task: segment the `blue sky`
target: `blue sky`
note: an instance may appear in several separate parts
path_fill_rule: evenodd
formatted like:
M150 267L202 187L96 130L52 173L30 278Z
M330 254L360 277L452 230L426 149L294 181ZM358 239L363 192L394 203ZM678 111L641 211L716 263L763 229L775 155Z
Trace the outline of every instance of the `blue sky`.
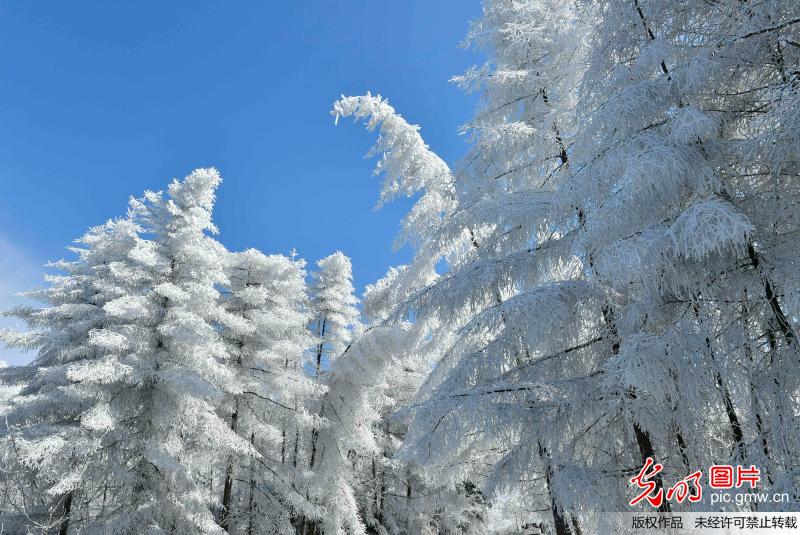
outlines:
M0 2L0 199L0 306L14 302L11 295L41 281L42 264L68 255L64 248L87 228L124 213L128 196L150 189L163 189L172 177L182 177L195 167L216 166L224 176L215 213L222 241L232 251L254 246L268 253L287 253L294 247L310 264L338 249L352 257L357 291L381 276L388 266L408 261L409 251L393 253L390 246L408 202L399 202L374 212L379 182L371 173L374 162L363 158L375 138L347 120L335 127L328 111L339 94L381 93L412 123L421 124L424 139L448 162L457 161L467 147L457 128L471 117L475 102L447 80L483 58L459 47L471 21L480 15L480 0L366 0L262 2L251 1L101 2ZM18 357L0 350L0 359L16 361Z

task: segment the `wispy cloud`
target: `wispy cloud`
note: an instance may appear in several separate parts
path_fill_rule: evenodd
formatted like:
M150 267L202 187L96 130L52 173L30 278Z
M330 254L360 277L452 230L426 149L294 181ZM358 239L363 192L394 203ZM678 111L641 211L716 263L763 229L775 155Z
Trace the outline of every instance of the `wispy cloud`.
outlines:
M35 259L21 247L5 236L0 233L0 310L4 311L22 304L31 303L17 294L43 284L43 261ZM15 365L28 363L34 355L13 349L9 349L0 344L0 368L5 363ZM11 318L0 317L0 328L12 328L23 329L24 325L18 320Z

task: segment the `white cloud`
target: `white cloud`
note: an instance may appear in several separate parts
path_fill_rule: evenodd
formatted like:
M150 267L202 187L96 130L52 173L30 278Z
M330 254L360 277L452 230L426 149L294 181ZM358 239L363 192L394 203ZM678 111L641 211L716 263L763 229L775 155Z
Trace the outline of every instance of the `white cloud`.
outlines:
M15 306L31 303L18 295L18 293L39 286L43 284L43 262L36 260L23 249L4 236L0 234L0 311L5 311ZM0 344L0 368L4 364L23 364L32 360L33 354L6 348ZM0 328L12 328L21 329L25 326L18 320L0 316Z

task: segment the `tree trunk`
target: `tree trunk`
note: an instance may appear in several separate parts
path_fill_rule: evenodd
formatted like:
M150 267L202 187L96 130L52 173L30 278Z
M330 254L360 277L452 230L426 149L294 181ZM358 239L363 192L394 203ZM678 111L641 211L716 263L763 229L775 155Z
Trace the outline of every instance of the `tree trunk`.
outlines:
M655 453L649 433L642 430L635 421L633 425L636 439L642 460L643 465L648 457L656 459ZM659 473L653 478L656 485L656 492L661 492L664 488L663 481ZM664 498L658 509L659 512L670 512L671 509L668 501ZM635 399L635 393L631 392L632 399Z
M770 451L766 434L763 425L763 421L760 408L760 403L758 393L754 382L750 379L749 387L755 420L756 430L761 442L762 449L767 465L765 474L770 485L773 483L771 476L772 471L769 467L770 455ZM742 321L746 339L744 347L745 354L750 365L750 371L751 377L754 370L755 362L752 349L749 340L748 325L750 316L747 304L747 292L745 289L742 307Z
M644 466L648 457L656 460L655 451L649 433L641 428L638 423L633 421L633 429L638 448L640 453L642 466ZM609 306L605 306L602 310L604 320L608 327L610 333L612 354L615 356L619 354L620 344L620 340L618 330L615 322L613 309ZM656 485L656 492L661 492L664 488L663 481L659 473L653 478ZM661 512L670 512L670 507L667 500L663 500L658 509ZM628 390L627 397L631 400L637 399L634 388Z
M679 429L676 433L676 440L684 467L685 471L689 473L691 467L687 452L687 445L683 436Z
M312 428L311 434L309 468L313 469L316 462L317 444L319 432L316 428ZM315 368L315 379L318 379L321 371L321 358L323 354L324 344L322 340L317 345ZM322 339L326 333L327 319L326 314L321 323L318 323L318 328L317 335ZM299 431L297 431L295 444L294 461L294 466L297 466L298 445L299 437ZM303 535L306 533L309 523L307 518L303 517L301 524L301 531ZM320 416L324 415L324 403L320 411ZM316 533L316 529L312 523L311 527L312 533Z
M781 307L769 277L762 274L761 277L764 284L764 295L769 305L776 323L786 341L787 345L791 345L796 339L796 335L784 312ZM760 263L760 259L752 243L748 242L748 256L754 269L758 271Z
M101 520L105 515L106 503L107 497L108 483L104 483L102 502L101 507L100 516Z
M317 429L313 427L311 435L311 445L310 468L313 468L315 463L316 447L319 433ZM321 359L323 352L323 344L321 341L317 347L315 374L315 378L319 377L321 369ZM327 316L323 320L319 332L319 336L323 337L326 332ZM321 408L320 416L324 414L324 404Z
M226 469L226 475L223 492L222 505L222 518L219 526L226 531L229 529L229 520L231 512L231 505L233 478L233 456L229 457L228 465ZM234 433L237 431L238 415L238 398L235 402L234 410L231 417L231 429Z
M296 468L298 464L299 441L299 429L296 429L295 434L295 441L293 451L293 467ZM296 409L297 404L295 404Z
M254 527L254 505L255 483L255 475L254 462L251 458L250 467L249 496L248 511L248 521L247 534L252 535ZM250 442L254 445L254 433L251 433Z
M576 516L572 515L571 517L572 525L574 532L575 535L582 535L582 531L579 524L578 520Z
M550 502L551 510L553 518L556 535L571 535L568 525L559 509L552 490L552 469L548 452L539 441L538 446L540 457L543 463L545 471L545 476Z
M69 528L73 496L73 492L69 492L64 498L63 513L62 519L60 525L59 531L59 535L67 535Z
M406 474L406 494L405 492L406 500L406 517L407 532L411 533L411 497L412 493L411 480L411 475L410 470L407 469Z
M733 449L737 451L739 460L743 461L745 456L743 434L741 424L732 401L729 389L723 381L719 368L717 366L711 341L707 333L705 339L705 343L711 363L714 377L717 388L721 391L723 399L723 404L729 421L733 442ZM704 323L700 315L699 307L694 303L693 310L699 326L703 327Z
M373 455L372 459L371 468L372 484L374 485L373 490L373 507L372 516L377 519L380 505L379 491L377 471L376 455Z
M377 517L380 524L383 525L385 518L385 505L387 488L386 481L386 471L381 469L380 478L380 484L379 493L377 498L378 502L378 510ZM385 439L388 441L389 422L387 417L385 424ZM388 453L384 448L384 456Z
M286 439L285 423L284 421L284 425L282 431L281 452L281 464L285 464Z

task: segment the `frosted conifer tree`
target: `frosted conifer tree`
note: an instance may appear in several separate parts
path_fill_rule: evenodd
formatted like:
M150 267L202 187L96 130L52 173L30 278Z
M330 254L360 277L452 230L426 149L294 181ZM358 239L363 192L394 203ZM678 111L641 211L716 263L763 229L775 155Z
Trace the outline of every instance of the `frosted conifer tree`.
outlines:
M317 431L315 438L316 448L314 470L317 483L312 489L314 499L325 507L324 516L319 523L323 533L366 533L366 525L376 529L375 517L371 516L374 494L364 498L364 488L374 488L361 482L371 476L361 472L365 461L371 463L375 456L381 454L380 441L375 428L381 420L381 414L387 403L386 391L396 384L392 371L405 360L410 341L408 333L399 328L376 326L368 329L346 349L335 362L326 382L328 390L321 400L321 411L327 420ZM377 466L371 465L373 479L377 474Z
M320 270L312 274L312 282L309 289L312 316L309 327L315 341L314 349L310 352L312 373L318 385L327 387L330 371L337 359L360 333L361 326L352 279L352 268L350 259L338 250L333 254L316 262ZM353 529L361 529L362 523L349 493L353 490L349 486L343 501L334 500L345 483L337 482L339 476L326 475L324 480L331 483L329 488L319 482L311 489L311 497L315 502L324 506L324 514L304 517L301 521L303 531L315 531L321 524L340 527L346 524ZM311 431L309 441L308 466L319 480L321 470L330 475L330 467L320 466L320 456L324 447L320 445L320 433L327 437L324 428L334 425L329 419L336 416L325 410L326 404L324 398L315 410L320 422ZM328 520L331 516L348 518L346 520ZM341 512L336 508L344 508Z
M3 458L4 470L15 474L8 490L23 489L16 496L17 502L10 504L16 512L20 531L28 529L48 529L57 524L59 533L66 534L70 527L85 527L91 520L91 511L76 505L91 499L103 485L106 475L97 460L102 455L103 436L113 424L109 416L103 389L92 379L82 380L81 371L92 366L115 368L120 364L106 354L108 346L116 340L105 331L113 321L104 307L124 295L119 276L127 259L138 243L138 227L131 220L115 220L90 230L70 249L79 257L73 261L60 261L50 265L62 273L47 276L50 287L25 293L26 297L48 305L44 308L19 307L7 313L23 320L31 328L29 332L3 331L2 340L8 345L38 352L29 366L3 369L4 389L9 391L8 405L3 412ZM6 529L13 529L6 518Z
M86 329L85 320L60 326L52 333L59 342L42 354L36 365L54 359L53 377L60 377L59 393L74 390L87 396L76 423L98 436L94 443L97 454L57 466L71 470L53 488L71 491L87 480L93 484L91 495L83 485L84 525L88 531L116 533L182 531L209 533L220 532L197 485L195 467L208 458L225 458L231 453L256 456L250 444L231 431L214 409L223 396L240 393L230 358L216 326L225 316L216 286L227 282L224 273L225 249L205 232L216 231L210 219L215 190L220 180L216 170L200 170L170 186L168 199L159 193L148 192L143 199L131 201L131 222L114 226L123 232L125 247L97 260L105 277L96 286L106 300L89 309L86 302L79 306L103 322L91 324L85 342L80 332ZM76 349L61 344L60 340L77 330ZM59 458L37 449L52 464ZM51 402L40 408L55 415ZM42 377L50 377L43 368Z
M208 234L218 232L211 219L215 191L221 180L215 169L199 169L181 181L175 180L170 184L166 199L161 193L147 192L143 198L131 201L131 213L151 239L146 252L135 259L151 272L152 285L145 293L121 298L111 304L113 312L132 322L114 348L121 353L127 367L122 370L130 383L116 395L117 408L112 413L114 418L127 422L123 434L117 438L116 460L129 466L123 479L126 492L119 497L122 505L110 524L119 532L140 530L142 526L158 531L220 532L207 506L204 494L197 484L193 467L232 454L258 456L249 442L230 430L229 424L217 415L216 408L225 395L241 394L234 366L216 325L227 318L217 289L226 283L224 248Z
M321 369L329 366L335 357L341 354L353 338L353 332L360 328L359 313L356 307L358 300L355 296L352 281L352 266L349 258L339 251L317 262L320 270L313 274L313 281L310 288L311 296L311 307L313 314L311 329L318 341L314 357L315 376L319 376Z
M491 63L456 80L485 89L484 102L473 123L474 148L454 174L454 203L418 247L414 265L399 271L382 293L400 305L383 316L395 322L412 314L424 342L416 348L438 364L421 391L404 454L455 480L469 476L474 453L492 468L483 488L498 493L537 473L528 492L547 497L557 533L577 532L582 522L594 523L593 511L625 509L631 494L624 473L648 456L678 460L666 474L671 479L715 462L752 463L768 467L770 483L781 489L793 488L788 444L798 445L797 429L784 423L796 410L794 376L786 367L796 355L795 297L798 265L787 237L792 235L796 125L789 107L796 105L795 74L797 9L780 2L759 9L746 2L722 6L700 2L681 3L679 18L672 3L582 1L576 10L559 2L487 2L473 36L491 52ZM414 136L382 135L377 151L406 155L407 159L387 158L377 170L402 182L408 161L436 161ZM389 123L384 105L370 96L344 99L335 105L334 114L372 117L369 126L400 130L398 116ZM443 257L449 270L441 276L419 276Z
M18 458L13 451L8 451L4 446L0 451L0 492L0 520L11 529L17 529L18 524L21 531L26 520L18 508L24 501L24 495L31 495L35 492L31 487L29 480L23 474L24 467L18 462ZM0 421L5 422L6 417L12 406L11 400L20 393L24 385L19 381L9 380L8 374L3 372L0 367ZM0 430L0 436L4 436L7 430L5 424Z
M570 250L571 235L562 219L575 218L577 211L552 215L550 193L568 175L570 134L573 130L571 87L575 80L581 44L572 28L565 28L576 18L558 4L487 2L484 20L473 30L474 39L495 51L496 65L472 70L456 80L468 87L486 87L484 102L472 126L476 145L461 168L445 182L453 183L457 197L430 239L419 246L414 265L401 271L383 292L401 298L393 316L396 321L412 312L424 346L416 348L438 364L422 391L404 458L421 460L453 487L474 476L473 462L495 464L498 469L487 487L497 487L519 478L518 473L547 472L540 451L512 431L525 429L532 386L509 387L509 368L531 359L531 349L546 332L553 346L542 350L556 352L561 341L543 329L562 330L555 322L543 324L537 332L526 315L533 306L578 290L579 286L547 286L548 281L581 276ZM393 136L399 143L388 150L409 156L407 161L441 161L419 142L408 142L409 137ZM382 118L379 105L364 97L337 102L334 114L354 113L347 103L362 103L361 115L371 114L375 122ZM536 373L560 375L562 363L557 359L551 359ZM405 177L404 159L393 169L383 163L378 170ZM442 258L448 262L449 271L438 278L430 270ZM519 399L521 414L511 410L513 400ZM454 174L445 166L439 173L450 177ZM397 119L383 127L397 129ZM573 307L566 302L565 315Z
M223 335L235 364L237 382L242 390L226 406L231 429L252 444L261 455L256 459L232 454L226 467L222 498L221 526L231 533L266 534L295 532L291 520L302 515L320 517L320 511L307 502L308 469L305 445L297 443L297 438L307 435L315 420L305 409L321 394L321 389L301 368L302 353L314 342L306 329L308 322L304 262L277 255L267 256L253 249L231 255L229 271L229 295L225 301L229 318Z
M603 39L594 39L581 104L583 119L574 156L580 167L564 191L567 202L590 204L579 246L589 264L592 279L613 295L619 354L600 369L605 397L622 408L624 417L653 436L656 457L681 459L670 478L713 463L756 464L768 471L766 484L782 488L796 486L783 445L800 443L797 429L780 424L794 409L786 396L799 388L785 366L797 358L796 331L786 311L797 283L794 252L784 246L784 232L791 234L796 204L782 201L794 195L788 177L795 173L793 141L798 131L785 107L795 105L798 97L785 63L797 60L796 49L786 51L785 42L796 31L797 7L784 3L762 10L746 2L716 7L699 2L682 3L681 17L670 17L671 4L632 0L621 3L589 2L585 6Z

